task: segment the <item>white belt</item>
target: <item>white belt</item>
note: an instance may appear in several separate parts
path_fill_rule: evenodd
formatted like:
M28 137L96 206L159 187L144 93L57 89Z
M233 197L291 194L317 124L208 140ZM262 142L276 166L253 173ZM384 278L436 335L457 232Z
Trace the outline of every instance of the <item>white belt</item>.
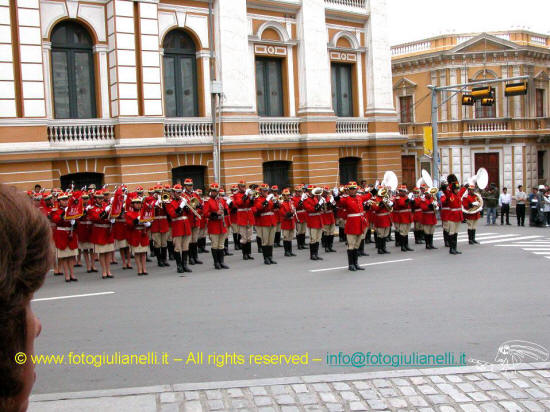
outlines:
M126 221L125 219L116 219L116 222L123 223L127 222Z
M173 221L177 221L189 219L188 218L187 216L180 216L182 217L178 217L171 220Z
M154 220L167 219L167 216L156 216L155 215Z
M308 216L318 216L322 213L310 213L312 214L308 214Z
M94 222L88 221L79 221L78 223L81 225L89 225L93 223Z
M450 210L450 208L448 207L442 207L441 210Z
M95 227L102 228L110 228L111 226L112 225L104 224L94 224Z
M405 209L403 210L398 210L395 212L400 213L410 213L412 212L411 209Z
M424 214L435 214L435 212L433 211L423 211Z
M376 214L376 216L386 216L390 214L389 212L387 213Z
M73 230L69 227L56 227L56 230L66 231L70 231Z
M448 209L451 211L462 211L462 208L450 208L452 209Z
M241 209L237 209L238 212L244 212L249 211L252 209L250 208L243 208Z
M272 212L267 212L265 213L261 213L261 216L270 216L275 214Z
M142 226L137 226L133 228L135 229L133 230L143 230L146 228Z
M348 219L350 217L360 217L364 215L361 213L356 213L354 214L349 214L347 215Z

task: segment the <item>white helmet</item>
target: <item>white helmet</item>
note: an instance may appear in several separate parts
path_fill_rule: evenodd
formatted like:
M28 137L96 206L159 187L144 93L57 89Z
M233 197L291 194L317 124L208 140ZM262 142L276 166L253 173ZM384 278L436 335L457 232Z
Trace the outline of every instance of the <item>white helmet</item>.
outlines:
M538 190L545 190L545 186L543 185L539 185L538 188Z

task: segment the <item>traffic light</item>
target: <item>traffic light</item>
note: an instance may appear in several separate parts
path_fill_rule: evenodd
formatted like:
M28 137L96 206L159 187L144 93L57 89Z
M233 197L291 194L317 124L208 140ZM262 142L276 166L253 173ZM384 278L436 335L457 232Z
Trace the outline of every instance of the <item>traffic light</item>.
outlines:
M506 84L505 87L505 96L513 96L526 95L527 93L528 87L528 83L526 82L519 82L521 83L516 83Z
M494 97L489 97L485 98L482 98L481 101L481 106L493 106L495 102L495 101Z
M474 97L470 94L463 94L462 97L462 105L469 106L473 106L475 102Z
M492 87L488 86L483 86L485 87L481 87L473 88L471 92L472 97L476 100L484 98L487 98L492 97L492 91L494 90Z

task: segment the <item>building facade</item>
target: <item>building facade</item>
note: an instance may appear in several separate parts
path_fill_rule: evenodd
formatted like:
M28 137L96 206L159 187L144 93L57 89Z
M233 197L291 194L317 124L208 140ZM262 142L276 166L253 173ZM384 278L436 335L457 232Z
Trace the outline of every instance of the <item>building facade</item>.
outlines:
M461 93L444 92L438 96L438 140L441 163L440 171L443 176L454 172L462 183L475 174L480 167L485 167L489 173L490 182L502 187L513 188L514 194L519 184L528 189L550 181L550 128L549 109L550 39L544 35L523 31L510 31L493 33L446 35L392 47L392 62L394 103L400 117L400 134L408 139L402 147L402 161L403 179L409 186L414 185L422 168L432 172L430 158L425 156L423 146L423 128L431 125L431 95L427 85L445 86L490 79L529 75L527 95L506 97L504 91L505 83L492 84L495 90L495 105L491 107L481 106L478 102L473 106L462 105Z
M242 180L284 185L303 183L334 185L347 180L374 180L390 169L401 175L401 147L408 137L400 134L392 95L391 54L387 30L385 0L211 0L213 19L209 19L209 2L202 0L0 0L0 181L26 190L37 183L47 188L89 184L138 184L173 183L191 176L199 187L214 181L212 107L216 110L220 140L220 183L231 184ZM217 106L211 105L211 91L220 92Z

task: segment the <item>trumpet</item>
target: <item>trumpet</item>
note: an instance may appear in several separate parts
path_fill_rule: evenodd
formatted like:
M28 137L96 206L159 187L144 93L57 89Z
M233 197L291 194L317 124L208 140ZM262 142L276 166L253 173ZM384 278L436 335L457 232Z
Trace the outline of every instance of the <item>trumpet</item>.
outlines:
M170 194L166 193L163 193L161 197L161 202L163 203L167 203L171 202L171 198Z
M253 200L256 200L260 195L259 191L257 191L253 189L251 189L251 191L249 195L249 198Z

